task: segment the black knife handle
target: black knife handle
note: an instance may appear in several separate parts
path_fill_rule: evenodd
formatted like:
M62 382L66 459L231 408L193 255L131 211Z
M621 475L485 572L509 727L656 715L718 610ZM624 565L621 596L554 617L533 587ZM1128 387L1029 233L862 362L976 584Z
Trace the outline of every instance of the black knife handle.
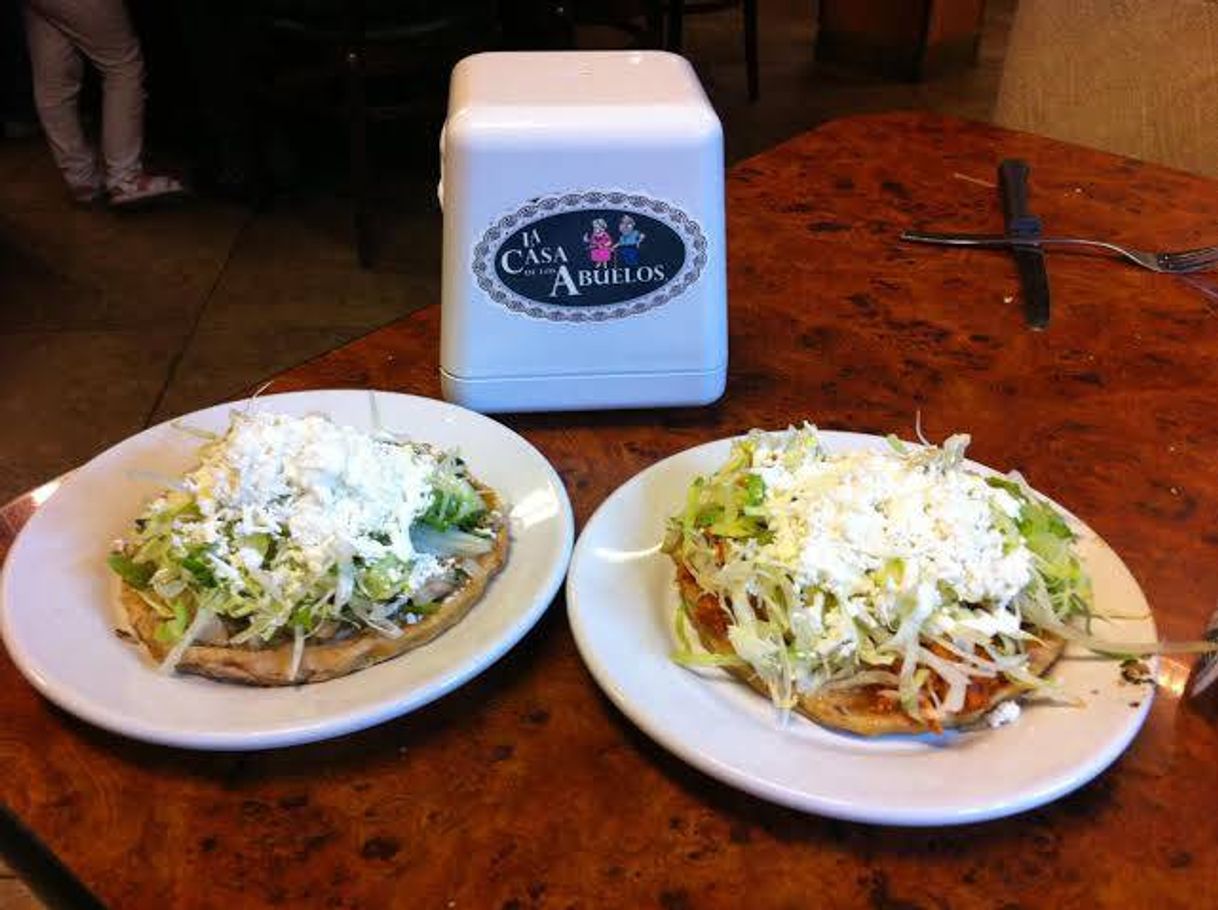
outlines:
M999 165L1000 194L1007 234L1022 234L1039 233L1041 223L1029 212L1028 195L1028 185L1030 169L1026 162L1018 159L1005 159Z

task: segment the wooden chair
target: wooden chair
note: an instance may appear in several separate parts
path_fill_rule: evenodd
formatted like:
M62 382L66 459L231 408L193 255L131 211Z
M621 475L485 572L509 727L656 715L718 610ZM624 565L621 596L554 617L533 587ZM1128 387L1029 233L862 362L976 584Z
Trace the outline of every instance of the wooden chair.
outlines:
M820 62L860 67L889 77L918 82L958 69L974 65L978 58L985 13L986 0L824 0L819 0L817 7L816 59Z
M683 43L684 17L686 13L695 13L719 11L736 6L738 0L703 0L699 2L688 3L684 0L651 0L657 4L667 2L667 29L666 48L680 54ZM741 0L743 24L743 38L746 66L748 96L751 101L757 101L759 93L758 0Z
M257 25L272 65L262 66L263 76L258 79L260 98L274 107L343 121L347 134L353 229L358 260L365 269L373 264L375 250L370 221L372 180L368 148L370 123L416 117L443 110L448 73L456 61L467 54L496 45L498 24L496 0L261 0Z
M686 14L723 11L741 5L743 20L743 38L749 99L755 101L759 96L758 0L698 0L694 3L683 0L642 0L643 25L638 24L637 18L624 15L616 6L578 5L577 19L581 24L606 25L627 32L639 47L664 48L675 53L682 53L684 40L684 20Z

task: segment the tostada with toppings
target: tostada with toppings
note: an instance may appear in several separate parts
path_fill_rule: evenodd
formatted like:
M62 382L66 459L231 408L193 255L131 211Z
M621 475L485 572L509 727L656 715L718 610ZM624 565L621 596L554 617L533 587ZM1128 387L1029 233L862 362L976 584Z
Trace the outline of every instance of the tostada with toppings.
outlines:
M135 522L131 535L116 543L108 563L121 579L121 599L133 632L165 669L241 683L270 686L322 681L347 674L424 645L463 619L507 559L508 535L503 503L495 492L475 479L457 455L381 432L371 434L336 424L325 417L233 412L227 431L202 445L197 466L150 503Z
M680 598L676 626L682 664L721 666L766 695L783 711L793 709L826 726L866 735L935 731L970 724L990 714L993 722L1011 719L1015 705L992 714L996 707L1047 685L1045 675L1071 639L1090 640L1073 622L1091 617L1091 591L1069 523L1017 475L983 474L963 462L968 436L952 436L941 447L907 445L890 438L890 448L832 454L820 446L814 426L773 433L755 432L733 445L729 459L715 474L693 481L684 508L670 520L664 548L675 564Z

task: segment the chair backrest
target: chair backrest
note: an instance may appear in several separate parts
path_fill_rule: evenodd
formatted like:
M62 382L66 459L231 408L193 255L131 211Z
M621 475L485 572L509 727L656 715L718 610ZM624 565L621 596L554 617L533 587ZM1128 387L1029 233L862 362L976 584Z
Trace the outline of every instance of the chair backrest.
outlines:
M412 28L422 36L447 29L460 29L471 23L495 22L498 11L498 0L256 0L249 6L253 12L299 28L338 31L345 27L353 13L372 31L397 31L409 38Z
M1218 177L1218 4L1209 0L1020 0L1013 22L993 119L995 123Z

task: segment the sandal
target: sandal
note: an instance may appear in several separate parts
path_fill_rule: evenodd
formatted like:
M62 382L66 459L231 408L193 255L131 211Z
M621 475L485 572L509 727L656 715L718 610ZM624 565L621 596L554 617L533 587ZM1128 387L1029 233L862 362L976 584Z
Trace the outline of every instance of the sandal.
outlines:
M112 207L129 209L179 199L186 195L186 189L180 181L167 175L139 174L112 185L108 188L109 202Z

